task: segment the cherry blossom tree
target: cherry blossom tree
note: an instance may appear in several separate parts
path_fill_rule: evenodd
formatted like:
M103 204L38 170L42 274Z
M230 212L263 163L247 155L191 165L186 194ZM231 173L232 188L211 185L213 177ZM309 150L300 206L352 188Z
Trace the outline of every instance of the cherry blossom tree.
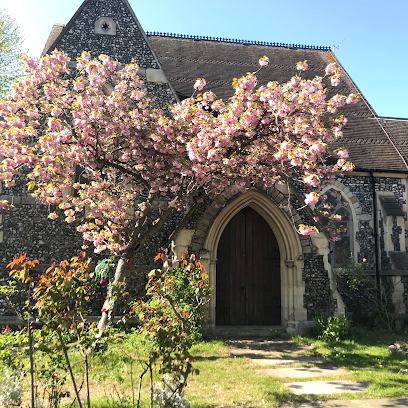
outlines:
M329 76L334 87L339 83L340 70L333 64L328 65L324 76L308 80L295 76L283 85L273 81L258 88L256 72L233 81L234 95L227 101L219 100L211 91L195 95L169 107L169 111L156 110L153 98L146 94L135 63L123 66L105 55L93 60L86 51L78 60L75 69L69 69L69 56L55 50L51 55L40 59L25 57L26 78L16 85L8 101L0 102L0 156L4 157L0 169L0 180L12 188L16 174L27 171L28 187L37 199L51 208L49 218L55 219L63 213L67 223L81 220L77 228L83 235L84 240L93 244L95 252L109 251L118 257L114 283L124 280L127 265L163 225L172 213L196 206L205 197L213 199L227 189L245 192L246 184L262 182L268 187L294 177L311 190L306 196L305 204L316 204L321 198L319 192L322 184L331 180L340 172L352 170L352 165L346 161L347 150L330 148L330 143L340 138L346 119L336 111L345 104L357 102L357 95L336 95L329 100L323 78ZM159 200L165 204L165 209L152 225L152 206ZM318 232L315 226L300 225L299 233L312 235ZM200 78L195 85L195 92L201 92L206 82ZM105 305L101 325L102 331L110 310ZM337 163L329 165L324 159L330 155L338 158ZM297 65L299 73L308 68L305 60ZM83 171L80 180L75 181L75 171L79 168ZM7 209L11 204L0 200L0 208ZM259 60L261 66L268 64L268 59L264 57ZM108 93L109 83L113 91Z

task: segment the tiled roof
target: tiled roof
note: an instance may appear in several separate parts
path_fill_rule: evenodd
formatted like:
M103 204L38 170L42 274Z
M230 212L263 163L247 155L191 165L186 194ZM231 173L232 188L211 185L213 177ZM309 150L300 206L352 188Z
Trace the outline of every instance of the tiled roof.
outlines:
M297 62L306 60L310 68L301 75L308 80L318 75L323 75L325 67L331 62L339 63L335 55L326 47L319 47L325 49L306 49L305 46L286 48L281 45L276 46L230 41L183 38L171 36L148 35L150 43L177 94L182 99L191 95L193 91L193 86L197 78L205 78L207 83L206 90L212 90L220 98L227 99L234 93L231 84L233 78L240 77L259 68L258 59L265 55L270 59L269 65L258 72L258 83L262 84L271 81L285 82L298 73L295 68ZM349 120L344 132L342 144L349 149L351 159L359 170L397 171L408 172L404 159L408 163L408 120L396 121L384 118L378 118L369 103L363 98L357 104L344 107L342 111ZM336 93L346 94L360 92L349 76L344 74L340 86L332 90ZM397 151L401 152L403 159Z

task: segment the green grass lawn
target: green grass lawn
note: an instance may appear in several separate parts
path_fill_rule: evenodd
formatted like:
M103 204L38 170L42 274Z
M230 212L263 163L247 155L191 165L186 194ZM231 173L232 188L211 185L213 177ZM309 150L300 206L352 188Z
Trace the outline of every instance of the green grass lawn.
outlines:
M202 342L193 347L191 351L194 358L194 367L200 369L200 374L189 377L186 395L193 408L230 407L270 407L277 406L284 401L339 399L386 398L408 396L408 357L404 355L388 350L388 346L398 340L408 341L408 335L361 331L351 340L329 343L306 337L293 336L294 343L313 345L315 350L310 353L318 353L326 356L323 365L343 368L347 373L339 376L319 378L314 380L346 379L371 383L365 393L326 395L303 397L293 395L282 383L292 381L310 381L310 379L281 379L265 376L262 367L256 365L247 357L232 355L226 342L215 340ZM91 399L92 407L101 408L131 407L132 391L131 370L133 374L133 386L137 395L138 377L141 371L138 360L146 357L148 352L137 333L125 334L124 339L116 339L105 352L93 357L90 362ZM148 407L148 375L142 384L143 407ZM79 357L73 356L76 363L74 369L81 384L82 370ZM159 381L161 376L156 372L154 381ZM64 405L70 406L66 399ZM71 393L71 401L75 395Z
M317 352L326 356L323 366L333 366L345 369L347 374L334 377L317 378L314 380L347 379L362 382L370 382L367 392L355 394L348 393L329 396L325 395L305 397L294 396L282 383L293 381L311 381L311 379L280 379L264 376L262 368L253 364L248 358L242 357L231 358L227 347L221 342L214 342L201 344L193 348L193 353L196 357L196 365L201 371L200 376L192 379L187 390L189 399L194 407L228 407L241 406L252 407L275 406L284 401L318 400L335 399L386 398L408 396L408 358L401 354L389 351L388 346L398 340L407 340L407 336L375 332L361 335L358 339L332 343L328 343L305 337L294 337L294 341L301 344L313 345Z

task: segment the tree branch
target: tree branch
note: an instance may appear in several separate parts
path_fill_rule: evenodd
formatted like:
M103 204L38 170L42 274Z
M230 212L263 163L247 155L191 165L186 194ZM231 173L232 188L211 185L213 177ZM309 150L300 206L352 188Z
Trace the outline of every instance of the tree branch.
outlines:
M170 207L168 207L161 217L157 224L156 224L151 228L149 230L146 235L144 235L139 241L137 249L136 247L136 252L141 249L146 242L154 235L155 235L167 220L174 210L174 208Z
M125 174L132 176L135 180L141 184L146 188L150 190L150 186L148 182L140 176L140 174L135 172L120 165L115 163L113 163L105 159L99 159L97 163L103 165L101 166L111 167L115 168Z

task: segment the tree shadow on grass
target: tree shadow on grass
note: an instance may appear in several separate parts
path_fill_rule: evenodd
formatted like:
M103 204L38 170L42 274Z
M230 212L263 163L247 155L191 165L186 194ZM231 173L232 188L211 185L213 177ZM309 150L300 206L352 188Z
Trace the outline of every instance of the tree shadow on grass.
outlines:
M350 370L375 369L385 367L387 370L391 366L398 368L408 369L408 360L401 355L396 353L394 353L384 356L355 353L344 351L344 355L342 351L328 356L327 357L322 365L332 365L338 367L343 367Z
M231 359L231 357L227 356L211 356L207 357L197 356L193 356L195 362L208 361L215 361L225 359Z

